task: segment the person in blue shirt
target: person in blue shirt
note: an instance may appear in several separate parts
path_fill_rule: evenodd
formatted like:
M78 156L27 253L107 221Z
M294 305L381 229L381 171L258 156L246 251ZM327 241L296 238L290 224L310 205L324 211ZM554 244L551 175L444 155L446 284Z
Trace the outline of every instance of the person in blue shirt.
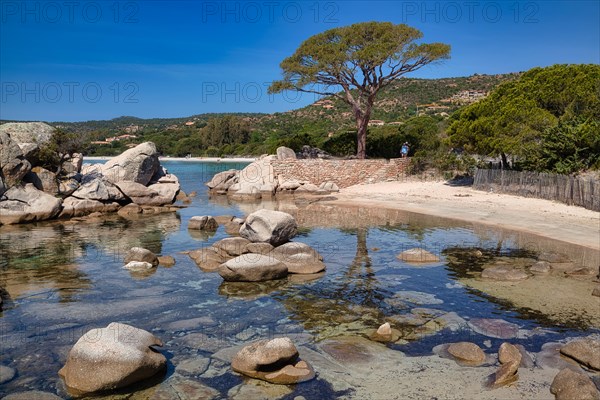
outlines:
M401 158L406 158L408 155L409 150L409 146L408 142L404 142L404 143L401 148Z

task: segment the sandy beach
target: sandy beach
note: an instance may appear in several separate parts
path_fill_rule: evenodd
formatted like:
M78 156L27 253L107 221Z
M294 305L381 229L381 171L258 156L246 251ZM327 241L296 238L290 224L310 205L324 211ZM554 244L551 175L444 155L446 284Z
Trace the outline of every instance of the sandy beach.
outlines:
M406 180L373 184L352 186L341 190L331 204L343 204L362 205L383 208L404 210L417 213L433 215L527 232L566 242L584 246L600 251L600 213L582 208L551 201L475 190L470 187L449 185L442 181L428 181Z

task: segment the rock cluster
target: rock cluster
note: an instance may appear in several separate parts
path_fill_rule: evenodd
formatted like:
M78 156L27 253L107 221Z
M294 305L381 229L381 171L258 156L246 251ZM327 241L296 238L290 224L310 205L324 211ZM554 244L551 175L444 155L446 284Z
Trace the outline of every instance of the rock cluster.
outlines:
M277 151L277 155L263 156L240 171L230 170L218 173L206 184L213 193L220 194L225 194L237 200L250 200L273 196L277 194L327 194L339 191L338 186L332 182L323 182L318 186L308 181L286 180L279 176L275 176L271 162L275 160L294 159L295 155L292 149L279 147Z
M166 357L155 350L151 346L162 346L161 340L148 332L125 324L117 323L111 323L106 328L92 329L79 339L68 354L66 364L58 373L64 380L67 387L78 393L90 393L115 389L127 386L155 375L166 370Z
M239 237L229 237L216 242L212 246L189 252L189 255L202 270L209 271L218 271L225 281L232 282L257 282L280 279L285 277L289 274L315 274L325 270L322 256L314 249L304 243L288 241L296 235L297 229L297 224L294 218L287 213L262 209L250 214L239 228Z
M157 207L172 204L181 187L176 176L167 173L160 165L155 145L149 142L143 143L113 158L104 165L82 166L82 156L77 154L63 164L61 176L38 165L37 155L41 146L49 141L54 133L54 128L44 123L8 123L0 126L0 224L13 224L57 218L67 218L83 216L96 212L113 212L130 203L142 207Z
M299 354L296 348L290 339L285 337L268 340L260 340L242 348L234 357L231 364L233 370L244 375L276 384L288 385L307 381L315 378L315 373L311 366L306 362L298 359Z

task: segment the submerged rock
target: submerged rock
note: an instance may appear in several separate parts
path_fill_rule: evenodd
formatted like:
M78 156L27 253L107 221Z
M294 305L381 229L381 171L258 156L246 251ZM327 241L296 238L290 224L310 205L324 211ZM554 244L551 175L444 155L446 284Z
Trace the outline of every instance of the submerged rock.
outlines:
M297 225L295 219L289 214L282 212L263 209L250 214L247 218L245 222L241 227L239 232L241 237L245 238L252 242L267 242L274 246L278 246L287 242L297 234Z
M549 262L545 261L538 261L529 268L529 271L533 273L542 274L546 274L550 272L552 268Z
M216 248L212 247L204 248L190 252L189 255L194 261L198 267L205 271L215 271L219 269L220 265L229 259L223 256Z
M159 265L166 267L171 267L175 265L176 263L174 257L170 256L158 256Z
M244 375L264 380L271 383L280 384L291 384L303 382L315 378L315 373L311 366L304 361L298 361L299 354L295 346L289 338L283 337L270 340L261 340L256 342L241 349L234 357L231 365L233 370Z
M238 237L232 238L226 238L214 243L213 247L219 250L227 255L232 257L239 256L248 252L247 246L250 244L250 241L244 238Z
M519 326L517 325L501 319L473 318L468 323L471 328L476 332L489 337L504 339L509 339L517 337L519 330Z
M584 373L565 368L556 375L551 385L550 390L555 396L555 400L572 400L576 399L595 400L600 400L600 393L590 378Z
M151 346L162 346L162 341L147 331L123 324L113 322L105 328L93 329L80 338L69 352L65 366L58 373L65 381L66 386L79 392L88 393L121 388L150 377L166 370L166 360L165 356L151 348Z
M397 258L402 261L409 263L413 263L420 264L439 262L440 258L434 254L424 249L420 248L412 248L407 250L406 250L397 255Z
M529 276L528 274L520 270L508 267L502 266L496 266L487 268L480 274L483 279L495 280L500 281L519 281L527 279Z

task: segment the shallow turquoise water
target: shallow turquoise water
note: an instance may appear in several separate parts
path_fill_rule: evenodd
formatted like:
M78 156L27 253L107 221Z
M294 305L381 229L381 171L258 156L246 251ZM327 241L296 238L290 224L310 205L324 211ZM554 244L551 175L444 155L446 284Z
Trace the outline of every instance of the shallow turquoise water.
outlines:
M510 259L535 258L538 252L554 245L528 237L460 223L399 212L389 212L357 208L335 209L313 205L301 199L297 203L235 204L221 198L211 199L204 185L217 171L244 166L227 163L163 162L167 169L178 176L185 192L198 192L190 205L179 212L126 220L115 215L100 221L78 222L52 222L0 228L0 284L8 293L0 319L0 364L16 369L17 377L0 387L0 396L19 390L43 390L68 396L56 372L64 363L68 350L85 331L118 321L151 331L165 342L164 352L170 361L169 377L179 359L200 355L208 357L217 350L262 338L287 335L299 343L310 347L324 339L343 334L366 335L389 317L409 314L416 308L429 308L441 313L453 312L461 319L454 330L442 329L390 346L411 355L429 354L435 345L451 341L468 340L495 349L505 340L474 332L466 323L473 318L499 318L516 325L521 330L513 340L536 352L544 342L599 330L581 314L566 320L513 306L509 301L498 299L464 286L460 280L481 269L482 262L503 257ZM187 229L187 220L194 215L243 215L262 206L284 209L295 215L301 226L301 233L295 240L310 244L323 255L328 269L323 277L303 283L290 279L266 284L224 284L218 274L202 272L183 252L206 246L227 236L222 227L211 237L192 235ZM170 268L159 267L150 275L135 275L122 268L124 255L133 246L145 247L158 254L174 256L178 264ZM432 267L416 268L395 259L398 253L411 247L422 247L442 257L442 262ZM319 379L297 386L289 397L339 396L326 381ZM194 378L215 388L225 397L228 389L243 382L238 375L227 373L201 376ZM192 345L184 338L191 333L201 333L203 338ZM473 249L480 249L485 256L477 261L467 255ZM204 318L190 326L185 321Z

